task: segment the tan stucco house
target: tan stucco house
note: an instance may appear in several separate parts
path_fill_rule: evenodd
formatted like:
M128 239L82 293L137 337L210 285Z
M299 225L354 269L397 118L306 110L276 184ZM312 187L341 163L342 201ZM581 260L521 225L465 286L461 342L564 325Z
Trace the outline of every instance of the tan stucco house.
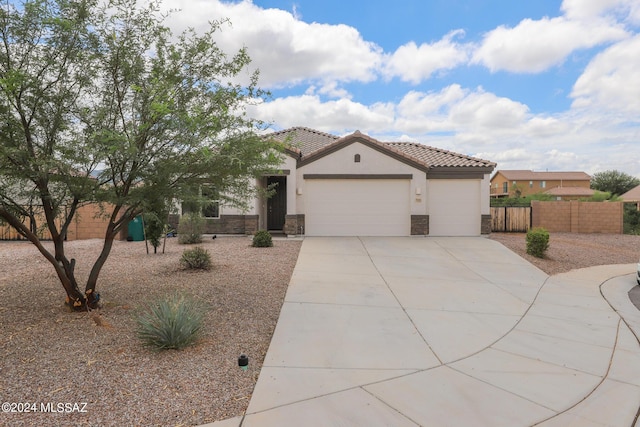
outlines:
M295 127L265 136L285 143L290 147L278 172L258 180L257 185L261 187L276 184L276 192L271 198L256 198L249 211L240 211L230 207L220 206L215 210L214 217L207 220L207 233L234 233L251 234L260 229L283 232L288 235L327 236L401 236L418 235L441 236L476 236L490 233L489 178L496 163L416 143L400 142L382 142L359 132L340 137L303 127Z
M491 197L524 197L528 195L540 193L546 193L566 199L585 197L589 197L593 194L593 190L590 190L590 183L591 177L584 172L577 171L565 172L561 171L553 172L540 172L528 170L498 170L490 180L491 190Z

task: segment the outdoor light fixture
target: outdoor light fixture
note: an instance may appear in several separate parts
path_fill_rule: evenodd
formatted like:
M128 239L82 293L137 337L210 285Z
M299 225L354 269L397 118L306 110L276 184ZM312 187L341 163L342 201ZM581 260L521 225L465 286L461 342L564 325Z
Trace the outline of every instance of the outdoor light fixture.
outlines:
M249 361L248 356L244 354L241 354L238 359L238 364L240 368L244 371L245 371L248 369L248 365Z
M302 189L303 188L299 187L297 189L297 195L302 195Z
M420 187L416 187L415 194L417 195L421 195L421 189Z

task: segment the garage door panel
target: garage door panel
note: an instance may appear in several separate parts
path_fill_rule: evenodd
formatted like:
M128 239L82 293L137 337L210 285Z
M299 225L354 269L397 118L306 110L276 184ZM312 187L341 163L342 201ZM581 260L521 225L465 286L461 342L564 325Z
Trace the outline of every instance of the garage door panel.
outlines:
M478 180L434 180L429 183L429 234L433 236L471 236L480 235L481 231L480 220L481 216L480 189Z
M305 216L306 234L312 236L398 236L410 234L410 209L409 202L410 180L323 180L306 180L306 211Z

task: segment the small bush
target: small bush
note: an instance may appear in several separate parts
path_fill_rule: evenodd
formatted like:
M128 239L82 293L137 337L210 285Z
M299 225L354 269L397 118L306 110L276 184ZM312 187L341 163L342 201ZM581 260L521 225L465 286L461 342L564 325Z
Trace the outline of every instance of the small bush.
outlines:
M253 240L252 247L273 247L272 237L270 233L266 230L260 230L255 233Z
M544 258L545 253L549 246L549 234L547 230L541 227L531 228L527 233L526 238L526 252L529 254L539 258Z
M205 313L205 307L197 301L189 297L177 295L173 295L159 300L151 305L137 316L137 335L144 345L158 350L173 349L181 349L193 344L197 339L202 329Z
M181 244L194 244L202 242L202 235L204 231L204 218L199 213L187 213L181 217L178 227L178 242Z
M199 246L189 249L184 250L180 260L181 265L185 268L190 269L202 269L207 270L211 268L212 264L211 257L208 251Z

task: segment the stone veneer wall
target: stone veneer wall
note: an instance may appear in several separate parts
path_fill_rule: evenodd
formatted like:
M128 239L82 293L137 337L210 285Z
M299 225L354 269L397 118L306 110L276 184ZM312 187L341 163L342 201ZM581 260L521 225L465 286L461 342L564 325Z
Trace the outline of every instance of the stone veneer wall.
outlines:
M205 234L254 234L258 229L258 215L221 215L220 218L215 218L205 219ZM170 226L177 230L180 216L178 215L170 215L169 220Z
M411 235L429 235L429 215L411 215L411 232L410 230Z
M293 215L286 215L285 220L283 231L286 235L305 235L305 214L295 214Z
M491 234L492 224L492 218L491 214L487 214L489 215L481 215L481 235L486 235Z

